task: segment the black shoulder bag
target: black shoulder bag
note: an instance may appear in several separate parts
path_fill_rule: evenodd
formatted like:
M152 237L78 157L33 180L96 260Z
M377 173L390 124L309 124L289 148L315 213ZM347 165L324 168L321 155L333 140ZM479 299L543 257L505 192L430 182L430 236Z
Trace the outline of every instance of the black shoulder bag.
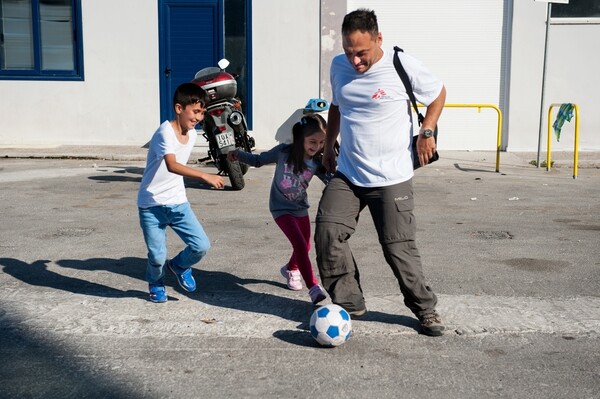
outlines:
M402 52L404 51L400 48L396 46L394 48L395 53L393 62L396 70L405 87L407 93L418 117L418 124L420 127L424 119L424 117L419 111L409 78L398 57L398 51ZM411 153L412 151L413 169L417 170L421 166L417 154L416 145L418 134L412 138L412 146ZM436 151L429 160L429 164L439 159L439 153ZM437 147L437 140L438 128L436 124L434 131L434 137Z

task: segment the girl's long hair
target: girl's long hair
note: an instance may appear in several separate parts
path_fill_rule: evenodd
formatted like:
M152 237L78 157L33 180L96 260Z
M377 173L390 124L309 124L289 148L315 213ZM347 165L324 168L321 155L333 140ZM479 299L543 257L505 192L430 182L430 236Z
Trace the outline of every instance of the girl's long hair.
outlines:
M287 160L287 163L293 166L293 173L299 173L304 171L307 167L304 161L304 156L305 152L304 147L304 139L316 133L322 132L325 133L326 129L326 121L321 115L314 113L305 115L304 115L299 122L295 123L292 129L293 137L293 144ZM322 148L315 156L318 161L322 156Z

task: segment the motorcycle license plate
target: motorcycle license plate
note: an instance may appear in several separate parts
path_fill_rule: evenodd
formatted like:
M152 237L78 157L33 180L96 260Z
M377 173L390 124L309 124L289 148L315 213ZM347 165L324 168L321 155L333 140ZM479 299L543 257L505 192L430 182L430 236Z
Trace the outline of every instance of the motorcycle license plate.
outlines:
M217 144L219 148L222 148L235 145L235 141L233 132L224 132L216 135Z

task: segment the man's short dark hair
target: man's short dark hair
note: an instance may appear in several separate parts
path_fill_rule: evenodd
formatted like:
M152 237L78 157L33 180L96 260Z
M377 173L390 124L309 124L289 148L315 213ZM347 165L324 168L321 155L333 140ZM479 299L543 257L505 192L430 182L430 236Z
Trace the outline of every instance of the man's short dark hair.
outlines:
M379 34L377 18L374 11L364 8L360 8L350 13L345 16L342 25L342 35L348 35L355 31L368 32L374 37Z
M205 90L196 84L192 83L184 83L177 87L173 97L173 106L176 104L180 104L184 108L191 104L195 104L200 103L203 108L206 108L209 102L209 98Z

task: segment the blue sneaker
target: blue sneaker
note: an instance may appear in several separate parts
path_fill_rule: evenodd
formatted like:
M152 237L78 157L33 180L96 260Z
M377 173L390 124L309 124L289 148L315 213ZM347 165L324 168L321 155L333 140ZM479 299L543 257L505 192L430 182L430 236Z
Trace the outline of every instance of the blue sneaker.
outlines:
M196 283L193 277L192 272L192 268L189 268L182 273L177 273L171 263L171 261L168 261L167 264L168 269L175 275L179 284L184 290L188 292L192 292L196 290Z
M167 302L168 299L165 287L162 280L158 282L149 284L149 297L150 301L157 303L162 303Z

